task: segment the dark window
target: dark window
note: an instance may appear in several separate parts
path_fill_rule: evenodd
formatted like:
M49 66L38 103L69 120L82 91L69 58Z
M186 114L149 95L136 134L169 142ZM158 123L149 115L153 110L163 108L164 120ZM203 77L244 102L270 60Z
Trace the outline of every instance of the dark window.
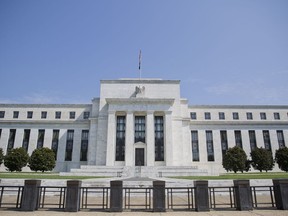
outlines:
M225 155L225 154L228 149L228 142L227 135L227 131L220 131L221 143L222 152L222 156Z
M117 116L116 134L116 161L125 161L125 141L126 123L126 117L124 116Z
M261 120L266 120L266 113L262 112L261 111L260 116Z
M239 119L239 115L238 112L233 112L233 118L234 120L238 120Z
M263 130L263 134L264 144L265 149L272 151L271 150L271 146L270 135L268 130Z
M155 136L155 161L164 161L164 125L163 116L155 116L154 118Z
M283 131L281 130L277 130L277 136L279 147L280 148L281 148L285 147L285 143Z
M10 129L9 140L8 138L7 152L12 149L14 148L14 144L16 133L16 129Z
M30 129L24 129L24 134L23 138L22 147L23 148L26 150L27 153L29 145L30 133Z
M204 113L205 117L205 120L210 120L211 119L211 115L210 112L206 112Z
M28 111L27 114L27 118L31 119L32 117L33 119L33 112L32 111Z
M76 113L74 112L70 112L70 117L69 115L70 119L75 119Z
M82 130L81 146L80 155L80 161L87 161L88 146L89 134L89 130Z
M225 120L225 113L223 112L219 112L219 119L221 120Z
M89 119L90 113L91 112L84 112L83 117L83 119Z
M1 128L0 131L0 137L1 139L2 130Z
M58 145L59 141L59 130L53 130L53 134L52 141L51 149L52 149L55 155L55 160L57 160Z
M19 111L14 111L13 114L13 118L17 119L19 116Z
M208 161L214 161L214 151L213 140L213 136L212 131L206 131L206 137L207 153Z
M276 120L280 120L280 114L277 112L275 112L274 115L274 119Z
M250 146L252 152L257 146L256 139L256 135L254 130L249 130L249 134Z
M192 157L193 161L199 161L199 150L198 135L198 131L191 131L192 145Z
M45 131L46 130L40 129L38 132L37 146L37 150L39 148L43 148L44 141Z
M65 161L72 161L72 156L73 146L74 134L74 130L68 130L67 133L66 149L65 154Z
M5 111L0 111L0 118L4 118L5 116Z
M61 119L61 112L60 111L56 111L55 114L55 118L57 119Z
M134 141L135 143L137 142L141 142L145 143L145 131L146 127L145 122L145 116L135 116L135 137Z
M241 148L242 148L242 140L241 131L240 130L236 130L235 132L234 130L235 138L235 142L236 146L237 146Z
M197 118L196 112L190 112L190 118L194 120L198 119Z
M42 119L46 119L47 117L47 112L46 111L42 111L41 113L41 117Z
M253 114L251 112L247 112L246 115L248 120L252 120L253 118Z

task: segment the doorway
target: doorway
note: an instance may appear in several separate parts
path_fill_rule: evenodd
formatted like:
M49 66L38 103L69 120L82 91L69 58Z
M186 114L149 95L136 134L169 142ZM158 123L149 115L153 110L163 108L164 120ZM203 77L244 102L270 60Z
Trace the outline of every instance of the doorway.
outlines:
M144 160L144 148L135 148L135 166L144 166L145 161Z

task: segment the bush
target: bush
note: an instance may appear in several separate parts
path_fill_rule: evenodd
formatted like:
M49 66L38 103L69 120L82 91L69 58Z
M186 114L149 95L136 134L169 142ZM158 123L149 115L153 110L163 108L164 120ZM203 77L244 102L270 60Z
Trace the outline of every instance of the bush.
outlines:
M26 166L29 159L29 156L25 149L20 147L21 148L17 148L9 150L7 154L4 158L4 164L8 171L14 172L12 171L17 171L21 172L23 167L25 167Z
M41 172L47 171L51 171L55 166L55 155L53 151L53 150L44 147L44 148L35 149L32 153L32 154L29 160L29 166L31 170L36 171L43 171Z
M241 171L242 172L246 169L247 165L246 166L247 156L244 150L241 148L237 146L228 149L224 155L222 164L226 171L234 171L235 174L237 171Z
M0 167L3 162L4 158L4 156L3 150L1 147L0 150Z
M286 147L282 148L281 148L277 150L276 149L275 158L275 159L280 169L284 171L288 172L288 148Z
M264 169L267 173L268 170L272 170L274 166L274 162L272 154L272 152L268 150L261 147L262 148L256 148L251 152L252 164L253 168L259 170L261 173Z

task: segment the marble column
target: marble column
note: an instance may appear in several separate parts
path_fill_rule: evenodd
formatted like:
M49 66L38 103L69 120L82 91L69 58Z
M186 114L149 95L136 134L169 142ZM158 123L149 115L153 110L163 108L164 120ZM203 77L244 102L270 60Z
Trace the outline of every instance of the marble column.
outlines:
M173 140L172 133L172 111L165 111L164 132L165 139L164 140L164 148L165 156L166 166L173 166L173 143L172 138Z
M88 154L88 159L87 164L90 165L96 165L96 153L97 135L97 118L90 118L90 124L89 137Z
M147 111L147 121L146 132L147 130L146 139L146 150L147 166L154 166L155 158L155 140L154 123L154 112L152 111Z
M126 126L125 143L125 166L134 166L134 162L133 158L134 152L134 117L133 112L129 111L128 110L126 117Z
M114 164L115 159L116 137L116 126L115 122L116 117L115 115L115 111L109 111L108 114L108 126L107 135L108 133L107 140L107 144L106 161L106 166L113 166Z

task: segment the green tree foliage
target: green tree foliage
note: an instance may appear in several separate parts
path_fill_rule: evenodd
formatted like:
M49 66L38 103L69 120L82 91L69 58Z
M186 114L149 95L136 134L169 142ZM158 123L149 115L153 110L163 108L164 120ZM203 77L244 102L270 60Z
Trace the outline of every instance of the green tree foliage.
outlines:
M26 166L29 159L29 155L28 154L24 148L16 148L8 151L7 155L4 158L4 164L8 171L14 172L12 171L17 171L21 172L23 167L25 167Z
M31 170L36 171L43 171L41 172L47 171L51 171L55 166L55 155L53 151L53 150L44 147L44 148L35 149L32 153L30 158L28 167L29 166Z
M222 166L228 171L234 171L235 174L238 170L239 171L243 172L247 166L246 167L247 156L244 150L241 148L237 146L228 149L223 157Z
M268 170L272 170L274 166L274 162L272 154L272 152L261 147L262 148L256 148L251 152L252 164L253 168L259 170L261 173L264 169L267 173Z
M1 147L0 150L0 167L3 162L4 158L4 156L3 150Z
M288 172L288 148L286 147L282 148L281 148L277 150L276 149L275 158L276 162L277 162L280 169L284 171Z

